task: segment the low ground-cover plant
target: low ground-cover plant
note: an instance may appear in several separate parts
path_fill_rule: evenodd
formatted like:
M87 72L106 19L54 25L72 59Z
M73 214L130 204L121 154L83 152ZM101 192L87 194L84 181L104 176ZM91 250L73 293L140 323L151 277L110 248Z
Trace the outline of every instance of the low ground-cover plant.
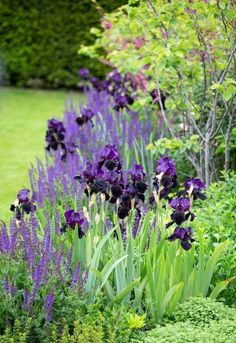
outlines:
M179 304L174 312L165 318L161 325L159 325L154 329L138 335L136 339L130 341L134 342L143 342L147 343L162 342L215 342L234 342L235 321L236 317L236 310L209 298L191 298L182 304Z

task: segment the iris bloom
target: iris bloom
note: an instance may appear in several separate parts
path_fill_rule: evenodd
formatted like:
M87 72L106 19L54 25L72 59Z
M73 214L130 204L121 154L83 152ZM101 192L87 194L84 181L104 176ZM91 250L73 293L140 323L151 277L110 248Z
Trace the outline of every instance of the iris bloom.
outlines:
M171 219L172 221L166 225L167 228L171 226L172 224L176 223L177 225L181 225L182 223L190 218L191 221L195 220L194 219L194 215L191 211L190 213L190 199L186 197L180 198L177 197L177 198L172 199L169 204L174 210L174 211L171 215Z
M24 213L29 214L35 211L36 209L36 205L35 207L33 199L30 199L29 194L30 196L30 190L28 189L21 189L17 194L17 199L14 204L11 205L10 208L11 211L15 212L17 221L18 220L21 220L24 214Z
M77 225L78 231L78 237L81 238L85 235L86 231L87 224L88 224L86 219L82 216L81 216L79 212L75 212L74 210L67 210L64 214L66 222L62 229L61 228L61 232L65 232L67 227L73 228L74 230Z
M193 199L197 199L198 198L202 200L205 200L206 198L205 194L202 193L202 192L205 188L205 184L198 178L191 178L187 180L186 180L184 184L184 186L187 194L188 193L189 195L193 195Z
M79 126L81 126L89 122L89 120L90 122L93 116L94 116L94 112L90 109L86 108L83 108L81 111L80 116L76 118L76 121Z
M134 164L134 165L128 172L128 174L130 174L133 181L138 181L143 180L146 175L146 173L144 173L143 168L142 166L138 164Z
M174 177L176 175L176 171L175 162L171 159L168 157L163 157L159 159L157 163L157 175L162 174L166 176Z
M55 119L52 119L48 121L48 128L46 134L46 139L47 145L46 149L49 151L50 149L55 150L57 150L60 145L63 149L65 149L65 145L64 141L65 135L65 129L63 124L64 123Z
M174 161L168 157L161 157L157 162L157 174L153 184L155 191L160 194L160 198L168 198L168 195L172 188L174 188L177 186L177 182L176 169ZM151 204L155 201L155 197L151 196L149 200Z
M191 243L195 241L194 240L192 237L192 228L188 227L189 228L177 227L176 227L173 234L168 237L167 239L170 241L174 241L177 239L179 240L181 245L184 250L188 250L190 249L192 245Z

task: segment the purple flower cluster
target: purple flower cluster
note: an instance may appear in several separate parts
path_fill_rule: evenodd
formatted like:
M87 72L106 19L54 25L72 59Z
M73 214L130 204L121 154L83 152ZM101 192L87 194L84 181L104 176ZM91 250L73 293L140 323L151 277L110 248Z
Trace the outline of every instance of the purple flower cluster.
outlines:
M105 80L100 80L95 77L91 77L90 81L92 85L98 92L105 91L113 97L114 103L114 110L119 111L125 108L128 109L129 105L133 105L135 96L134 95L137 89L137 84L132 76L128 73L123 76L119 73L117 69L113 69L106 77Z
M30 194L30 190L28 189L23 189L19 191L17 195L17 199L14 204L11 205L10 210L14 212L15 212L17 221L18 220L21 220L23 217L25 212L27 214L33 213L36 209L36 207L34 203L35 199L30 199L29 194Z
M129 213L133 205L134 207L138 207L140 201L144 202L145 198L144 194L147 189L147 185L144 180L146 174L145 174L141 165L135 164L133 168L126 172L122 169L122 165L118 151L114 145L107 145L101 150L98 162L92 163L88 162L86 168L81 175L74 177L81 182L86 182L87 187L85 189L85 193L90 197L93 193L97 194L100 193L104 194L106 200L113 204L117 203L119 198L118 217L123 220Z
M106 145L100 152L99 157L99 161L93 163L87 162L86 168L81 175L74 177L80 181L86 181L87 185L85 192L88 195L102 193L105 195L106 200L110 200L109 190L109 186L123 185L123 175L122 168L119 155L117 150L114 145Z
M172 224L176 224L177 226L175 229L173 234L168 237L169 240L172 241L179 239L182 247L186 250L190 249L192 245L190 244L194 241L192 237L192 232L193 234L192 228L189 227L185 228L181 226L184 222L189 220L193 221L195 217L193 213L190 211L191 203L190 198L192 197L193 200L198 198L203 200L207 198L201 191L206 187L200 179L191 178L191 179L186 180L184 184L185 190L180 192L180 197L173 198L169 203L170 207L174 210L171 215L171 222L166 225L167 228L171 226Z
M76 146L74 142L70 142L70 141L66 142L65 140L66 132L63 122L55 119L50 119L48 122L48 127L46 133L46 140L47 144L46 149L48 151L52 150L57 151L60 147L62 152L61 159L61 160L65 160L68 153L71 154L75 153Z
M52 311L54 300L54 294L55 293L51 292L49 293L45 296L44 303L45 313L46 321L50 322L52 319Z
M17 277L13 274L4 274L4 262L2 265L1 276L7 275L4 279L4 289L7 294L18 299L23 295L22 302L22 308L26 311L31 311L36 301L39 307L39 301L44 302L45 316L47 321L51 320L54 297L52 290L60 285L64 288L73 287L83 288L85 275L83 271L78 270L78 266L71 265L71 257L69 252L64 248L64 241L58 241L55 247L52 243L52 236L54 223L47 218L47 223L42 227L43 235L39 240L37 233L39 223L32 212L29 219L22 218L19 223L13 218L9 231L4 224L0 225L0 252L2 261L7 261L6 273L9 273L11 263L16 271L16 263L22 267L21 271L24 271L24 281L22 284L22 277ZM27 203L27 194L21 193L23 203ZM47 293L45 297L45 290Z

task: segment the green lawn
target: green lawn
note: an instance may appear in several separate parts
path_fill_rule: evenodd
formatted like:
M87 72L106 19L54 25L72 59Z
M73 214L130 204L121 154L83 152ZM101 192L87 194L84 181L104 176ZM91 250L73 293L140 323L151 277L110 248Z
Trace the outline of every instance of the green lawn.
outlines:
M35 156L42 158L44 154L46 124L48 119L54 116L58 117L62 117L64 106L64 100L69 98L69 92L61 91L50 91L4 88L0 88L0 181L0 219L6 220L9 219L9 205L15 200L17 191L22 188L29 186L28 177L28 171L30 164L35 162Z

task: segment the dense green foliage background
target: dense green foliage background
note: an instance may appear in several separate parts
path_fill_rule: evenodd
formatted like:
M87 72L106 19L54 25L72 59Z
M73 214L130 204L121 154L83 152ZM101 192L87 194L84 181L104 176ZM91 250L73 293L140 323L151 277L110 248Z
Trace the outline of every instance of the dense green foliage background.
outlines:
M0 0L0 80L8 84L20 86L35 86L55 88L60 87L73 87L77 85L78 81L78 72L79 68L86 67L90 68L94 74L99 75L103 74L105 70L105 66L98 62L93 60L86 56L80 56L76 53L81 44L93 43L93 37L90 33L90 28L95 27L100 25L100 14L96 6L101 6L105 12L113 10L126 2L123 0L114 0L109 2L102 0L95 3L90 0L52 0Z

